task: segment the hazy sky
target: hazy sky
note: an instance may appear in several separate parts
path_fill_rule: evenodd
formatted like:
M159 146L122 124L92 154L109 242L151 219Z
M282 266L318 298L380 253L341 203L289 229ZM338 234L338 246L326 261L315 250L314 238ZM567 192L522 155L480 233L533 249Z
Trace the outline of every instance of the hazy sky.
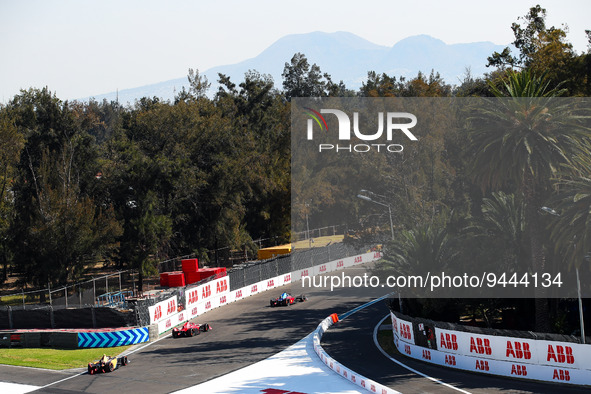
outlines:
M427 34L449 43L491 41L496 44L509 44L514 38L509 26L538 2L548 11L548 24L558 26L566 22L570 30L568 38L578 52L587 50L584 29L591 29L591 0L532 1L510 0L485 1L441 0L416 2L393 0L365 1L301 0L297 1L259 0L242 1L234 0L199 1L177 0L0 0L0 104L8 101L22 88L47 86L62 99L73 99L135 87L185 76L189 68L197 68L202 71L214 66L236 63L255 56L281 37L293 33L349 31L377 44L389 46L410 35Z

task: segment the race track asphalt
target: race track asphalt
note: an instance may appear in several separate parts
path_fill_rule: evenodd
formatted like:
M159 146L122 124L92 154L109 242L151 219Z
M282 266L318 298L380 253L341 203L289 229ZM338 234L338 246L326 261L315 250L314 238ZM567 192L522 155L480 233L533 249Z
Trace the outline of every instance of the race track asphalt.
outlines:
M329 288L302 289L300 281L286 286L252 296L206 313L192 320L201 323L209 323L214 329L193 338L165 338L129 356L130 364L111 373L94 375L83 374L50 386L42 388L34 392L55 393L87 392L92 393L118 392L123 393L167 393L189 387L209 380L262 360L286 348L312 332L323 319L332 313L343 313L384 293L384 289L337 289L331 292ZM19 368L19 377L13 374L14 367L0 366L0 381L42 386L67 377L64 373ZM304 293L308 295L308 301L287 307L269 308L269 299L277 296L284 291L297 295ZM365 267L354 267L344 271L348 275L364 274Z
M280 288L255 295L209 312L193 320L200 323L209 323L214 329L197 337L174 339L168 336L129 355L130 364L112 373L94 375L80 374L83 370L59 372L7 366L0 366L0 381L45 386L34 392L45 393L156 393L167 393L196 385L265 359L297 342L315 329L322 320L332 313L342 314L362 304L387 293L387 289L349 288L331 290L327 288L302 289L300 281ZM323 337L323 346L331 356L357 372L405 393L446 393L454 391L402 368L384 357L375 347L373 341L373 327L389 312L384 302L380 302L358 312L332 327ZM505 392L539 393L548 392L581 392L561 386L490 377L433 366L399 356L401 361L422 372L474 393ZM269 300L284 291L297 295L303 293L308 294L308 301L287 307L269 308ZM343 271L345 275L363 275L367 267L358 266Z

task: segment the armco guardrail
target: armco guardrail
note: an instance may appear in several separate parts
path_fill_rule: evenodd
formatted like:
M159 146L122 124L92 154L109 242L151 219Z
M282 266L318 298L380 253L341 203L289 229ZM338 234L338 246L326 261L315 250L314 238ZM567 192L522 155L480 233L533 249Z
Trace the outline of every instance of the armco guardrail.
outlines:
M201 285L185 290L184 298L185 298L184 310L177 312L178 308L177 296L173 296L149 307L150 315L150 323L158 326L158 334L162 334L170 329L210 310L258 293L298 281L305 277L339 270L381 259L381 252L370 252L354 256L343 258L293 272L286 273L266 279L257 282L234 290L230 290L230 277L223 277Z
M400 394L399 392L363 376L347 368L331 357L326 353L320 344L321 338L328 328L334 324L333 316L329 316L320 323L313 335L313 343L315 351L322 361L332 370L351 382L372 393L389 394Z
M406 320L399 315L391 312L394 344L399 351L406 356L434 364L475 372L542 381L584 385L591 385L591 345L563 342L478 334L467 332L441 329L437 327L425 328L434 331L430 341L421 341L414 336L420 327L414 327L413 322ZM423 342L420 347L418 342Z

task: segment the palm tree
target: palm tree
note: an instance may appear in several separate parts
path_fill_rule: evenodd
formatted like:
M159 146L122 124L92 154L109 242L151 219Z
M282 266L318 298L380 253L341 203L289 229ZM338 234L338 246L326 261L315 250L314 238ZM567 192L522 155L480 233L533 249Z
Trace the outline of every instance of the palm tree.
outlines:
M503 192L493 192L490 198L484 198L481 207L482 216L475 218L474 222L468 227L464 229L464 234L470 237L475 237L480 243L492 240L491 247L495 257L502 256L502 262L499 262L497 258L494 263L496 267L506 271L517 268L517 265L523 256L523 238L525 229L524 208L523 202L516 199L514 194L507 194Z
M563 261L569 270L575 267L580 268L583 261L588 258L591 247L591 166L588 166L586 171L573 174L556 183L560 191L554 199L551 205L560 213L552 224L551 237L557 253L563 257Z
M545 75L537 76L526 70L518 72L508 70L507 80L501 89L491 86L491 90L496 98L484 100L469 119L470 152L473 156L472 178L484 190L498 190L504 188L512 188L521 197L525 205L525 222L531 261L530 266L533 272L543 273L545 266L545 254L543 244L543 229L538 212L551 191L551 180L560 166L569 164L571 158L577 150L577 143L585 134L572 110L570 101L557 98L566 91L550 87L550 81L546 80ZM549 331L548 307L547 299L541 297L541 293L536 293L536 331Z
M456 255L445 227L436 223L431 223L418 226L411 230L403 230L397 239L388 244L384 258L385 263L383 268L395 268L398 274L403 273L407 275L414 275L445 270L453 262Z

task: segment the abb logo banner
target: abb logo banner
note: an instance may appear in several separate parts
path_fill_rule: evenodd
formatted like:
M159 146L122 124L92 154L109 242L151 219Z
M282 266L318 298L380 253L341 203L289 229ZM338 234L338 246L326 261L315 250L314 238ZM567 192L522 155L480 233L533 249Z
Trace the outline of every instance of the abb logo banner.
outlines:
M197 288L193 288L185 292L186 305L187 309L193 305L198 303L200 299L199 294L200 296L200 289L198 286Z
M448 353L461 354L479 358L502 359L507 359L507 357L503 357L505 353L505 348L503 345L507 343L499 340L504 337L499 337L456 331L446 330L435 327L438 349ZM524 357L522 344L511 344L510 350L508 354L512 355ZM511 361L520 361L522 360L512 356ZM520 349L516 351L516 345Z
M148 308L150 315L150 324L154 324L166 319L171 316L178 312L177 299L178 297L174 296L149 307Z
M209 301L214 297L229 294L229 277L223 277L206 283L202 285L188 289L185 292L186 309L190 309L195 305Z
M457 335L454 333L444 333L442 332L438 335L440 335L439 340L439 348L442 350L457 351L458 349Z
M591 352L588 345L573 343L558 342L520 338L473 334L465 332L447 330L436 328L436 337L438 341L438 349L444 352L511 362L511 363L545 365L563 368L591 369Z
M245 298L251 295L250 292L250 287L245 287L241 288L232 292L233 294L233 300L236 301L241 300L239 299Z
M393 331L394 335L397 336L399 335L398 328L398 323L397 318L391 311L391 316Z
M178 313L157 323L158 329L158 333L159 335L166 331L167 331L178 325L182 324L188 320L189 320L189 313Z
M204 304L194 304L188 309L187 310L189 317L189 319L193 318L205 312L204 308L203 307Z
M229 288L228 281L230 280L226 277L216 280L216 295L225 294L228 292Z
M399 318L396 318L397 322L398 334L400 340L404 342L414 344L414 339L413 326L411 322L406 321Z
M459 369L495 375L543 381L584 385L588 385L591 380L591 369L578 369L570 367L556 367L531 363L537 351L531 351L535 347L529 339L531 358L526 362L504 361L476 356L457 354L450 354L447 349L442 349L440 332L437 332L439 350L427 349L416 345L399 342L395 335L394 343L398 350L404 355L427 362ZM515 338L510 338L511 346L507 345L507 337L501 337L505 343L504 351L515 352L516 358L518 354L516 342L520 342L521 356L524 361L527 356L527 347L523 347L523 342ZM458 348L463 348L461 336L468 333L449 331L455 334L458 344ZM485 338L493 349L497 342L486 338L481 337L481 347L486 348ZM453 337L448 338L444 337L446 344L453 348ZM568 363L568 351L563 347L564 362ZM554 342L553 350L557 359L559 358ZM478 336L474 338L474 346L478 347ZM573 356L576 360L576 351L573 347Z
M313 276L313 268L307 268L309 269L304 269L296 272L295 275L296 280L299 280L305 277Z
M435 329L438 350L430 349L416 345L411 342L403 342L405 338L401 327L401 323L411 324L392 314L392 320L398 330L393 329L394 335L394 344L401 354L426 362L464 370L503 376L552 382L588 385L591 380L591 363L587 355L591 353L585 348L590 346L572 343L554 342L521 338L480 335L472 333L439 329Z
M313 266L312 275L317 275L324 274L330 272L332 272L336 270L337 261L333 261L325 263L314 267Z
M591 352L590 345L571 343L567 343L544 341L537 341L536 351L540 359L540 364L544 364L554 366L560 368L568 368L591 369Z

